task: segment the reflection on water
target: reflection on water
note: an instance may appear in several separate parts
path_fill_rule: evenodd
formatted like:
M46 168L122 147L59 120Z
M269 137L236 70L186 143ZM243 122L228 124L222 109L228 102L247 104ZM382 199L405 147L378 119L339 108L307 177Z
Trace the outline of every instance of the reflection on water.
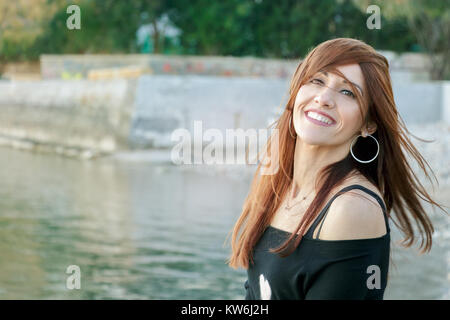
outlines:
M239 174L232 176L165 165L154 165L106 160L87 162L50 155L0 148L0 299L244 299L245 270L233 270L225 264L230 248L223 246L226 236L238 217L252 176ZM449 229L448 218L436 211L434 245L430 254L418 257L415 250L400 250L394 247L393 256L397 269L392 268L385 299L449 299ZM78 265L81 269L81 290L66 289L66 270L69 265ZM450 193L441 190L439 196L442 202Z

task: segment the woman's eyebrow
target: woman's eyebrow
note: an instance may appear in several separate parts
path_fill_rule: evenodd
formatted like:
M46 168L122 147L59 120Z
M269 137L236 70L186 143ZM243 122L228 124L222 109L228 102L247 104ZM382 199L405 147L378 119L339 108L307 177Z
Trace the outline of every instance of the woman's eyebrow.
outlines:
M363 95L363 91L361 87L357 84L353 82L351 82L352 84L360 90L361 94L362 95ZM343 83L348 83L344 78Z
M362 95L363 95L363 91L361 87L357 84L353 82L351 82L352 84L360 90L361 94ZM328 77L328 73L324 71L320 71L320 73L324 74L327 78ZM345 83L349 83L344 79L342 82Z

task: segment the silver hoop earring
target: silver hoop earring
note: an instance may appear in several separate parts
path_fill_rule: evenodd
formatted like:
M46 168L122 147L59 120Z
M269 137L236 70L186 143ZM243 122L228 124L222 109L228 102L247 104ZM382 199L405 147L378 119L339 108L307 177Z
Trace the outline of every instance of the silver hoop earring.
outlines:
M361 135L357 135L353 140L350 147L350 152L353 158L357 161L361 163L369 163L376 159L379 153L379 144L376 138L371 135L367 135L370 137L375 140L375 141L377 145L377 151L375 156L370 160L364 161L357 158L354 154L352 149L355 142Z
M292 113L291 112L290 117L288 129L290 134L292 138L296 138L296 136L294 135L292 135L291 130L292 117Z

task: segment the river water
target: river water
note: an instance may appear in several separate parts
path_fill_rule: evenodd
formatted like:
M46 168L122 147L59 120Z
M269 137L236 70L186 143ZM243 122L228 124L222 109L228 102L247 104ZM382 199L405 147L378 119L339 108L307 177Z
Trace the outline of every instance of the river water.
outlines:
M0 299L244 299L246 271L230 269L225 263L230 251L229 244L224 245L225 239L239 215L250 184L251 175L242 173L248 171L238 169L233 172L197 167L192 169L165 164L152 164L142 161L120 161L109 159L85 161L0 147ZM416 249L404 249L392 242L394 266L390 270L390 280L384 299L450 299L450 230L449 219L439 211L429 211L436 228L432 251L419 257ZM67 278L72 275L65 272L71 264L80 267L80 289L67 289ZM436 193L437 199L450 206L450 188L441 188ZM393 241L400 239L393 224L391 224Z

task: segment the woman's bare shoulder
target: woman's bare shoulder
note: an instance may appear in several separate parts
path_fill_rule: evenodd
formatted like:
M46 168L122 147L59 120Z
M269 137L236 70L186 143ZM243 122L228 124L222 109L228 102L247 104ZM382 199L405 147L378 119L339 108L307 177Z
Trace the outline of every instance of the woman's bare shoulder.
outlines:
M370 190L380 197L382 199L384 198L383 197L380 190L379 190L377 186L372 183L366 178L364 176L358 175L354 175L349 177L336 189L341 189L348 186L353 185L360 185ZM354 193L364 196L369 199L375 201L375 199L362 190L357 189L353 189L353 190L347 192L349 193L356 194Z
M385 220L382 209L376 200L365 192L358 189L353 189L337 197L330 206L329 210L323 224L319 239L326 240L344 240L359 239L374 238L382 236L386 233ZM357 178L353 179L349 179L338 189L355 184L361 185L374 192L382 198L378 188L365 179Z

